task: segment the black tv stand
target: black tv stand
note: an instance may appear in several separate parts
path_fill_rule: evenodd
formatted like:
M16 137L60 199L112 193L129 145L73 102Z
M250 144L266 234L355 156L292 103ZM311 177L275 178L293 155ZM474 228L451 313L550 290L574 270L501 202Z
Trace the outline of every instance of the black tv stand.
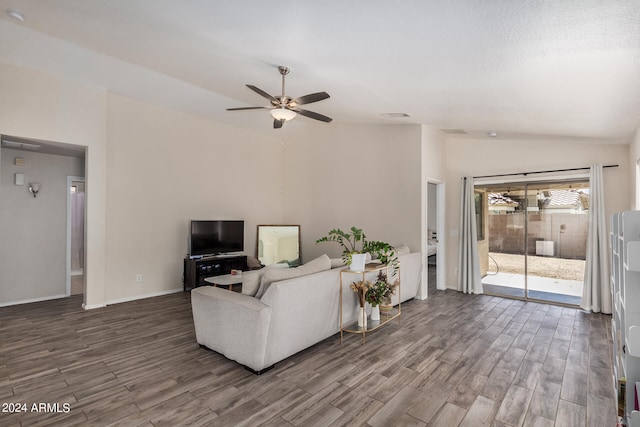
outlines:
M203 280L208 277L220 275L229 274L232 269L245 271L247 268L247 255L219 255L217 256L211 256L198 259L191 259L188 257L184 259L184 291L190 290L199 286L210 285Z

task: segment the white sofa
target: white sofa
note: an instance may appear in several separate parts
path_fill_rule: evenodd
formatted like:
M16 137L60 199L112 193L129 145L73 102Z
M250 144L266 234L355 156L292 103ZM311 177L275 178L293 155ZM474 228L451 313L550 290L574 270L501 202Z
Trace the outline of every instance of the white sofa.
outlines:
M195 288L191 293L192 307L197 343L244 365L258 374L282 360L339 332L339 303L340 267L299 277L273 282L260 299L247 295L209 286ZM401 285L400 294L402 301L414 298L419 288L422 266L422 253L416 252L399 256ZM359 280L359 275L349 274L343 277L343 323L348 323L356 320L358 305L356 295L348 286L355 280ZM392 303L397 304L398 298L397 292Z

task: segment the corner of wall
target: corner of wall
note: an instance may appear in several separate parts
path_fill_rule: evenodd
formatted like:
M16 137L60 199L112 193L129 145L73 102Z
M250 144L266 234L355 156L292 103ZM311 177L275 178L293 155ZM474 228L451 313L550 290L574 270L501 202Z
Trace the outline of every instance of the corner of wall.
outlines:
M635 136L629 145L629 161L630 177L629 175L630 183L630 192L629 196L630 204L629 208L633 210L640 208L640 200L639 192L640 190L638 181L639 179L637 170L640 159L640 125L636 130Z

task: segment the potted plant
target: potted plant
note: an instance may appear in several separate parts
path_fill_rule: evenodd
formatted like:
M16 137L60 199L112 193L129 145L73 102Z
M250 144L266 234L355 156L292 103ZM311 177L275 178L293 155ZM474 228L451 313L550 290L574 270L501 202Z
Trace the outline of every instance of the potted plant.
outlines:
M365 295L365 301L372 305L371 316L371 320L380 320L380 304L384 301L386 296L389 292L389 285L386 280L386 275L381 271L378 276L377 280L370 286Z
M383 271L379 271L376 282L372 285L371 289L375 289L371 297L371 301L376 301L379 306L380 315L389 316L391 312L392 306L391 296L395 294L395 290L399 283L398 279L392 284L387 281L387 274Z
M363 281L355 282L350 286L353 291L357 293L359 305L360 309L359 308L358 321L358 326L366 328L367 326L367 318L364 307L367 300L366 297L371 287L371 282L362 280Z
M350 266L351 270L360 271L364 270L364 265L366 253L370 253L373 258L377 258L384 264L391 266L393 271L397 271L398 265L397 255L394 248L386 242L380 241L367 241L366 236L361 228L351 227L350 232L345 232L340 229L333 229L329 231L327 235L317 240L316 243L335 241L343 248L342 258L346 265Z
M342 258L346 265L349 265L352 270L360 271L364 270L364 264L366 257L364 249L367 245L366 236L361 228L351 227L350 233L342 231L341 229L333 229L329 231L327 235L317 240L316 243L335 241L343 248Z

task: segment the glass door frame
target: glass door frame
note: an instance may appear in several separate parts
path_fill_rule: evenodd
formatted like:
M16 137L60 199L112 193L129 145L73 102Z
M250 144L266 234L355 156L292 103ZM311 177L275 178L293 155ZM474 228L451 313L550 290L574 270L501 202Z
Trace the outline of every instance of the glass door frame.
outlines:
M511 188L518 191L523 191L524 212L524 233L523 246L524 264L523 268L524 274L524 288L523 295L504 294L495 292L485 292L490 295L503 296L528 301L555 304L566 306L575 307L575 304L558 302L558 301L536 298L530 296L529 283L529 248L530 238L529 234L530 220L530 215L534 213L529 208L530 190L536 187L540 188L549 186L566 184L570 186L587 184L587 188L589 188L589 179L588 175L578 175L580 176L562 177L555 177L552 179L542 179L527 181L520 180L507 182L495 182L491 183L487 182L476 182L475 185L476 190L485 191L487 195L491 192L491 188ZM485 275L483 278L483 286L484 282ZM487 213L488 211L488 202L487 204ZM484 237L488 239L489 235Z

